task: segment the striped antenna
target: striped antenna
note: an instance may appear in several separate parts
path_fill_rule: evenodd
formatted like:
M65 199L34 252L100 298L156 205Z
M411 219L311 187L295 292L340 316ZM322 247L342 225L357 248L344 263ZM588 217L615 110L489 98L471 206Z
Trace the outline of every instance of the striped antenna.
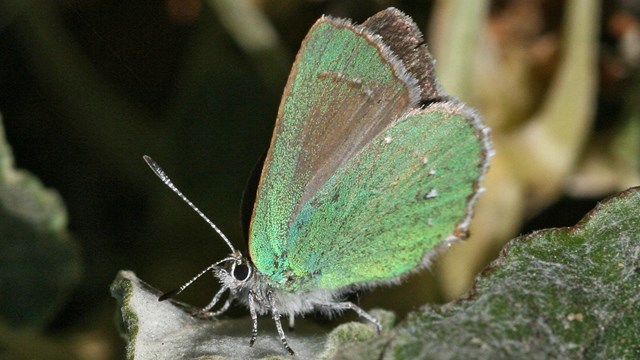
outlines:
M206 221L225 242L231 250L231 252L235 252L236 250L223 232L201 211L177 188L166 174L162 169L150 156L144 155L143 158L148 165L152 170L163 182L166 185L184 201L202 218Z
M159 297L158 301L163 301L174 297L179 294L196 280L203 275L209 271L218 267L222 263L229 261L233 261L236 259L232 257L228 257L221 260L211 265L201 272L195 276L190 280L178 288L163 294Z

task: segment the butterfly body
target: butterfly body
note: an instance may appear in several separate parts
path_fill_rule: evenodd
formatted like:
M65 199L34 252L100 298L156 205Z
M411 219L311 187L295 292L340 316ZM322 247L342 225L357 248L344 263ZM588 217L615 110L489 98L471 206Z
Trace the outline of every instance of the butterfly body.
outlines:
M352 309L380 329L380 323L365 311L341 298L346 292L397 282L411 273L428 266L433 256L454 241L466 237L474 203L481 192L480 182L484 175L492 152L488 131L475 112L443 93L435 78L433 63L418 29L411 19L396 9L390 8L375 15L359 26L345 20L323 17L312 28L302 44L285 89L269 150L264 162L250 224L248 257L238 252L217 228L197 209L198 213L214 227L233 251L228 257L212 265L196 277L211 270L223 286L199 315L207 317L219 316L236 299L249 308L253 321L251 344L257 339L257 315L271 314L284 346L292 355L280 322L281 315L288 315L291 325L295 316L317 311L329 313ZM193 207L152 160L145 158L157 175ZM227 290L231 294L219 310L211 311ZM161 300L178 294L196 278L175 291L162 296Z
M271 313L273 308L277 309L281 314L292 315L305 314L317 310L331 311L325 305L334 303L336 298L340 293L332 290L315 288L302 292L298 292L285 289L277 284L272 282L270 278L255 270L249 259L239 254L230 267L234 264L243 264L251 268L251 274L244 278L235 278L232 269L221 269L214 273L224 287L230 289L231 297L249 307L250 292L253 299L253 307L258 315L263 315Z

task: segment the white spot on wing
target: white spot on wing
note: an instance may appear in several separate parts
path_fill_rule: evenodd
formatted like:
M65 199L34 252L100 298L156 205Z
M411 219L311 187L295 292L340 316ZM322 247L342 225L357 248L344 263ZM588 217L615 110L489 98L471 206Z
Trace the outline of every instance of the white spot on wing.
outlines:
M431 190L423 197L428 200L428 199L432 199L437 197L438 196L438 192L435 188Z

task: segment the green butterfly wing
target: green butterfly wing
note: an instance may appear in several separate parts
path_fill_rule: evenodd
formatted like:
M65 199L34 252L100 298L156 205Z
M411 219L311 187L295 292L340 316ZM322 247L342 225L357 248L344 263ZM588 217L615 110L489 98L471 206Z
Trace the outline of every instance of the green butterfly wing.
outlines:
M337 169L390 123L418 103L419 97L415 79L408 75L398 60L390 61L390 50L381 48L381 41L362 28L356 29L349 22L322 17L312 28L303 43L289 78L280 107L270 148L265 160L252 217L249 240L250 253L255 265L264 273L270 275L276 272L274 261L283 256L290 225L301 207Z
M298 55L287 85L260 181L250 231L249 246L251 258L258 270L274 285L295 290L317 287L337 288L352 284L387 279L416 266L415 253L422 255L436 243L462 228L459 224L467 221L469 199L473 197L483 165L481 126L469 112L454 104L416 112L419 102L431 102L441 97L433 74L432 63L415 24L397 10L390 9L376 15L360 26L329 18L321 18L309 32ZM431 207L440 204L442 196L432 196L449 189L452 194L464 193L457 210L442 218ZM466 169L451 174L462 178L463 190L457 190L452 186L439 186L429 172L445 171L449 167ZM465 161L454 157L450 146L456 139L433 135L442 132L451 135L460 128L460 143L476 148ZM397 265L380 267L380 271L368 273L361 269L389 254L397 253L400 257L386 259ZM414 192L413 203L421 196L428 198L413 204L396 188ZM408 160L409 154L419 155L420 169ZM389 243L390 233L404 239ZM459 162L454 165L441 165L449 158ZM436 227L418 236L426 225ZM454 184L457 180L446 179L445 183ZM396 31L399 27L405 30L401 36ZM387 45L382 39L395 40ZM377 176L368 173L375 170Z
M424 110L412 112L375 138L362 151L331 177L312 199L303 207L292 225L287 242L287 266L288 282L282 285L295 290L318 288L337 289L350 286L391 280L421 265L427 265L435 247L466 236L472 206L479 191L479 180L485 172L489 150L486 132L474 114L459 104L450 102L435 104Z

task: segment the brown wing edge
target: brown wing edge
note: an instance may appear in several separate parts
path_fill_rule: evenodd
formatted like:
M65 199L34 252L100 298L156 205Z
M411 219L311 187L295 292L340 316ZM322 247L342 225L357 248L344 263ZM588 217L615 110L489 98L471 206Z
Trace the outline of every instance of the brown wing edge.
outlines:
M426 104L444 99L446 96L435 75L435 62L429 51L422 34L417 25L411 18L396 8L391 7L374 15L361 24L371 32L380 36L384 42L406 67L407 71L417 79L421 92L421 101Z

